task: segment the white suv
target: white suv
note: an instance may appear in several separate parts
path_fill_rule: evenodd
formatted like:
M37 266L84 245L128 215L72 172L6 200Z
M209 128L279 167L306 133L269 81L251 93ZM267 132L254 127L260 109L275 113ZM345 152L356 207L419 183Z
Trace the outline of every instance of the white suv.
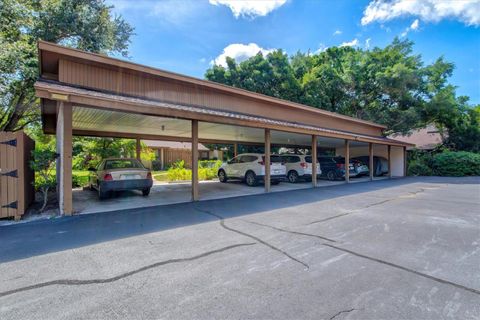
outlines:
M287 176L288 181L292 183L296 183L300 179L311 181L312 177L312 157L309 155L285 154L280 156L283 160L286 166ZM320 165L317 160L316 166L317 172L317 178L321 175Z
M255 153L245 153L237 156L221 166L218 171L218 175L220 182L225 183L229 179L237 179L244 180L248 186L256 186L259 181L263 181L265 176L265 165L264 160L265 156L263 154ZM271 164L270 169L271 184L277 184L286 177L286 167L283 163L281 157L277 155L271 155L270 160Z

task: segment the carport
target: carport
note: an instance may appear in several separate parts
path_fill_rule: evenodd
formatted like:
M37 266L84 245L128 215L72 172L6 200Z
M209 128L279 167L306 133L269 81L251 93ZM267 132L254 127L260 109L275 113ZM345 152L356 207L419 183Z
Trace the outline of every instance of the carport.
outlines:
M46 134L56 134L58 155L57 174L60 213L68 215L73 214L72 193L72 135L91 136L186 142L192 143L192 166L191 201L197 201L204 198L199 190L198 171L198 143L264 144L266 173L265 193L271 190L269 173L271 146L276 145L309 148L314 159L322 148L334 149L336 154L343 155L348 163L350 157L358 154L369 156L371 168L374 154L382 154L389 162L388 177L400 177L405 175L406 169L405 159L407 143L383 137L384 126L378 124L243 90L100 55L85 52L45 42L39 42L40 77L35 86L37 96L41 99L41 108L43 129ZM317 187L317 179L312 179L311 186ZM347 174L345 178L347 183L351 180ZM370 169L370 181L374 178Z

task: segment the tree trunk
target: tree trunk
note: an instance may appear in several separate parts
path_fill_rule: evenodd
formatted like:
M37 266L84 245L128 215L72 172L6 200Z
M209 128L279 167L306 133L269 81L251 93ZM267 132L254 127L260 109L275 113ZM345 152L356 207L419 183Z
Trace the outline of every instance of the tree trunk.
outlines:
M43 204L40 210L40 212L43 212L47 204L48 200L48 192L49 188L47 187L44 189L42 189L43 197Z

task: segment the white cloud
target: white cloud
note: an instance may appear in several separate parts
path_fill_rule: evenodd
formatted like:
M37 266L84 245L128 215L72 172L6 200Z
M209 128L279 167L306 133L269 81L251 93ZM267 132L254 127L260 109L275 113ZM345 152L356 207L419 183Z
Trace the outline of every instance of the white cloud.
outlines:
M410 26L405 29L405 30L401 35L401 37L406 37L408 33L412 30L417 30L419 27L419 20L417 19L415 19Z
M359 41L356 37L355 39L349 42L343 42L340 46L340 47L344 47L348 46L350 47L354 47L359 45Z
M411 24L410 29L413 30L417 30L419 26L419 20L417 19Z
M452 18L456 19L468 25L480 26L480 0L393 0L389 1L385 0L372 0L364 11L364 14L361 20L361 25L366 25L376 21L386 21L405 16L416 16L425 21L437 22L443 19Z
M325 44L321 43L319 44L319 48L313 53L317 54L323 52L325 52L328 48Z
M226 57L234 58L238 62L244 61L260 52L265 55L275 50L273 49L265 49L261 47L254 43L249 43L248 45L242 44L231 44L224 48L222 53L210 63L220 65L225 67L227 66L226 61Z
M260 16L265 16L271 12L285 4L288 0L209 0L209 3L216 6L223 5L227 6L232 12L236 19L240 16L254 18Z
M367 49L371 48L370 47L371 38L367 38L365 42L365 48Z
M333 34L334 36L342 34L342 31L340 30L336 30Z

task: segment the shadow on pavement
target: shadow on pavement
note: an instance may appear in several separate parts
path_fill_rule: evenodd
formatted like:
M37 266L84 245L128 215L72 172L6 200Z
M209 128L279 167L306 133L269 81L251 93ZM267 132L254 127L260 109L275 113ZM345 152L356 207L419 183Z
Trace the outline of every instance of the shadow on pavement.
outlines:
M480 184L480 177L464 178L422 177L410 177L408 178L375 181L359 184L338 185L313 189L304 189L203 201L124 210L105 213L98 213L31 222L0 227L0 263L99 243L154 232L218 220L216 218L202 213L197 209L221 211L224 218L229 218L296 206L309 203L357 194L417 183L466 184Z

